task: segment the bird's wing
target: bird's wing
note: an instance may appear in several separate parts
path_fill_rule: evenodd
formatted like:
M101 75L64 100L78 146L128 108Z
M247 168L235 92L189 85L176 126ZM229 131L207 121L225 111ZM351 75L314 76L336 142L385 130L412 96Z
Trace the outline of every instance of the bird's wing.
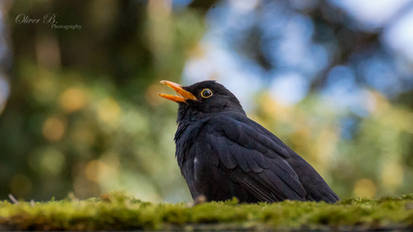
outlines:
M263 133L255 129L247 123L239 121L231 117L221 116L210 120L206 128L207 139L214 153L218 155L220 167L223 171L228 172L233 180L241 185L260 200L267 201L277 201L287 199L304 200L307 194L300 181L296 173L282 155L288 154L283 146L276 143Z
M294 169L298 176L304 188L307 192L307 200L323 201L333 203L339 200L339 198L314 168L301 157L286 145L276 136L266 129L257 123L247 118L238 117L234 116L239 120L244 122L250 125L265 135L275 143L280 146L285 148L280 155L286 158L290 166Z

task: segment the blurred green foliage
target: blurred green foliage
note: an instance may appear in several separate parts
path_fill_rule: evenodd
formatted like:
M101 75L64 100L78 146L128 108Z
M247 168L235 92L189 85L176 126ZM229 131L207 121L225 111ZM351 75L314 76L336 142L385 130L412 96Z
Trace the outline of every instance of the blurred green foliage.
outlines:
M159 98L157 94L162 88L158 83L162 78L179 82L185 60L202 52L198 44L207 29L204 22L205 13L212 3L200 6L194 4L187 8L173 9L167 1L29 1L10 1L6 13L10 36L9 44L13 59L9 80L11 92L0 117L0 199L6 198L9 193L23 199L50 199L53 195L60 200L72 191L77 198L91 197L113 190L124 190L143 200L152 201L185 201L190 199L187 188L177 166L174 155L173 135L175 130L176 106ZM334 111L315 91L295 106L285 106L270 97L268 91L264 89L255 98L255 108L250 111L249 115L275 133L313 165L341 197L355 196L370 197L413 191L413 106L390 101L373 89L368 92L368 98L371 103L368 116L364 117L345 111ZM55 14L59 24L81 24L80 30L51 29L47 23L21 24L14 22L18 14L24 14L34 18L41 18L49 14ZM352 117L360 125L352 132L353 136L349 139L344 136L340 123L342 119Z
M370 102L370 117L361 117L346 111L339 112L331 110L330 106L317 96L309 96L303 101L293 107L284 106L279 104L264 94L259 98L257 111L252 117L280 136L286 138L286 142L307 159L333 187L341 196L356 196L369 197L380 196L403 192L408 193L412 191L413 176L412 159L413 122L413 112L408 108L402 105L392 104L385 98L374 90L367 95ZM359 120L359 125L354 132L354 136L349 140L343 135L343 128L339 126L340 121L350 116Z
M175 128L175 110L173 105L167 104L157 97L159 79L164 78L178 80L186 56L200 38L204 30L201 19L195 12L187 11L174 14L162 2L154 1L149 5L131 2L106 1L110 6L104 14L99 11L101 2L95 1L86 4L81 1L73 2L35 1L28 4L24 1L15 1L9 13L10 29L14 63L10 80L11 94L0 121L0 145L1 149L0 166L1 199L11 192L18 197L42 199L53 197L62 198L72 191L79 197L89 197L113 189L124 189L144 199L158 201L162 199L177 200L187 199L187 193L174 159L173 146L173 136ZM61 24L79 24L83 28L78 31L52 30L43 24L17 24L12 21L19 14L26 14L33 18L41 18L51 12L55 13ZM83 9L74 13L68 9Z

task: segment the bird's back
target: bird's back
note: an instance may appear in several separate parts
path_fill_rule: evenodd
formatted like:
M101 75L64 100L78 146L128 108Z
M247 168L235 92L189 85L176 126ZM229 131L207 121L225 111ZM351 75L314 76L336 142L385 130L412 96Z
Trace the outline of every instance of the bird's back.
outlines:
M175 138L176 144L176 154L180 168L194 198L203 194L208 200L223 200L230 199L235 196L241 201L252 202L264 201L269 202L279 201L287 199L296 200L307 200L335 202L339 199L318 173L303 159L273 134L257 123L248 118L242 113L224 112L192 122L180 122Z
M260 132L265 134L277 143L285 147L289 154L285 154L286 160L294 170L297 174L301 182L307 193L306 200L323 201L332 203L337 201L340 199L337 195L328 185L315 169L299 155L288 146L282 142L279 138L265 128L260 125L254 121L248 118L250 124L253 124Z

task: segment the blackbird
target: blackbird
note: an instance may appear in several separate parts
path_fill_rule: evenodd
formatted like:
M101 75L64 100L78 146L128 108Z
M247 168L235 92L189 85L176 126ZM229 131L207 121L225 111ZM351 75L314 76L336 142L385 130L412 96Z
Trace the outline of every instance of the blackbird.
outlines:
M161 81L161 84L165 84L173 89L180 95L158 94L162 97L179 103L177 122L178 126L174 139L176 144L176 157L182 174L186 181L194 200L202 197L209 201L219 201L236 198L241 202L273 202L286 200L315 201L322 201L333 203L339 200L337 196L313 167L272 133L254 121L248 118L237 98L226 88L215 81L204 81L183 87L176 83L168 81Z

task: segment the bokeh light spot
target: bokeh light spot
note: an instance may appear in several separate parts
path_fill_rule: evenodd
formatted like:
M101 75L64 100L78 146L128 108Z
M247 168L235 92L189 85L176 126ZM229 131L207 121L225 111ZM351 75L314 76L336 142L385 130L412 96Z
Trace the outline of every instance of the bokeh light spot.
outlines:
M308 90L308 83L303 76L298 73L292 72L290 73L281 73L277 74L271 87L271 93L277 100L286 105L294 104L298 102L303 99L306 95Z
M94 182L98 182L99 181L98 176L99 178L99 170L102 169L103 164L104 166L103 162L102 162L98 160L92 160L87 163L85 170L85 175L87 179Z
M403 16L387 29L383 35L384 40L388 46L396 52L408 58L412 63L413 61L413 21L413 8L411 8L408 13Z
M48 150L41 155L40 160L41 168L47 172L52 175L56 175L61 171L63 166L65 162L65 158L63 154L59 151L54 149L50 149L52 150Z
M110 178L116 177L118 168L119 168L119 162L116 156L112 155L108 155L104 157L104 160L93 160L87 163L85 170L85 176L86 176L88 180L99 183L104 181Z
M44 70L36 70L40 72L39 73L37 77L36 75L36 81L32 81L31 83L33 88L33 92L32 95L35 100L39 102L45 103L49 103L54 102L58 91L57 84L54 74L48 71ZM30 79L30 76L26 77Z
M59 150L52 146L46 146L48 147L43 147L36 150L29 156L28 163L32 170L39 173L43 176L49 177L58 175L62 170L65 164L66 160L64 154Z
M77 111L85 107L86 103L87 103L87 99L85 91L79 88L72 87L67 89L60 95L59 100L60 105L63 109L65 112L69 113Z
M120 113L121 111L120 107L116 101L112 98L106 98L99 102L98 107L98 116L101 121L108 123L112 123L116 122L119 118Z
M354 186L354 195L358 197L371 198L375 196L376 192L376 186L374 182L372 180L368 179L361 179L357 181Z
M44 137L48 140L53 142L56 141L60 140L63 136L65 131L65 126L66 128L65 122L63 119L53 116L46 119L43 124L42 131Z
M391 191L394 191L403 181L404 176L403 173L403 167L397 162L392 161L394 162L388 162L387 161L385 165L383 165L383 169L381 173L381 179L383 186L387 189Z

